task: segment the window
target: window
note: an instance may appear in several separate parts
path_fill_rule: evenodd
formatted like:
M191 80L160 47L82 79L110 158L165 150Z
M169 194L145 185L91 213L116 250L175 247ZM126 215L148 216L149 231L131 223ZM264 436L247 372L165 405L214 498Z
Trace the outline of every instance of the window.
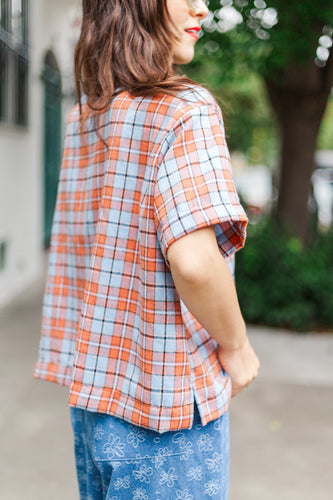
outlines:
M26 125L28 120L28 10L28 0L0 0L0 122L4 122L19 125Z

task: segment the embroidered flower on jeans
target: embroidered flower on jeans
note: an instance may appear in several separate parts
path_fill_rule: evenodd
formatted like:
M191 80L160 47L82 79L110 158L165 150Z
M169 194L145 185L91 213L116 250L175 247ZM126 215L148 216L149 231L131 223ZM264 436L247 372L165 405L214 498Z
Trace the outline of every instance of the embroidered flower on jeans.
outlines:
M180 457L181 460L188 460L189 456L194 453L193 446L192 442L188 441L186 441L184 433L180 432L178 432L173 436L172 441L174 443L179 445L179 450L182 454Z
M209 434L202 434L199 439L198 442L198 447L200 451L208 451L213 450L213 443L214 439L213 437L208 435Z
M188 492L188 489L183 489L185 490L176 490L176 496L175 500L193 500L193 495Z
M123 451L124 445L121 441L119 437L115 436L111 433L108 438L108 442L104 444L102 449L104 453L110 460L114 458L120 458L124 457L124 453Z
M171 467L172 468L169 468L168 472L164 471L161 471L161 475L160 484L166 484L168 488L172 487L177 479L177 475L175 473L175 468Z
M149 483L150 479L150 477L153 473L153 469L151 467L147 467L144 463L138 470L133 471L133 474L136 480L140 480L138 481L143 482Z
M186 475L186 476L190 481L193 480L201 480L202 478L202 468L201 466L197 466L195 467L190 467L187 472Z
M121 468L122 463L121 461L113 461L112 463L112 467L115 472L120 466Z
M213 472L217 472L221 470L222 470L223 462L223 455L216 452L215 452L210 460L209 458L205 459L205 462L209 470L212 470Z
M133 491L133 495L132 500L149 500L149 498L147 494L145 489L139 488Z
M205 494L209 495L210 496L216 495L221 488L221 486L218 480L210 480L209 482L204 484L205 490Z
M188 460L191 454L192 455L194 453L192 441L191 443L190 441L186 443L182 446L182 455L180 455L180 460Z
M116 490L123 488L126 489L130 487L130 480L129 476L126 476L122 478L119 478L115 481L114 486Z
M214 421L214 430L218 430L217 431L221 430L222 426L222 417L219 418Z
M169 456L169 450L166 446L166 448L159 448L158 453L151 459L154 464L156 469L157 469L162 465L164 464L167 459L167 456Z
M97 440L101 440L103 436L105 433L103 426L101 424L97 424L94 430L94 438Z
M182 432L178 432L173 436L172 441L173 443L178 444L179 444L180 447L182 447L184 446L186 442L184 434Z
M131 430L128 435L127 439L128 443L132 445L135 448L137 448L139 444L145 441L145 435L144 431L137 427L133 426L130 426Z
M90 460L86 462L86 473L87 471L89 475L91 473L93 472L95 468L95 464Z

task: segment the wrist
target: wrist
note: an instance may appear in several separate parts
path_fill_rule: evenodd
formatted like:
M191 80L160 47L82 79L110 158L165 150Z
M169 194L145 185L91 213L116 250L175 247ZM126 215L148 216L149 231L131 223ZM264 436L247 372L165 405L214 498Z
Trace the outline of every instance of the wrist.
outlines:
M234 338L226 340L225 339L221 342L219 344L219 350L232 352L233 351L238 351L243 349L249 342L249 340L247 336L246 329L245 329L243 334L242 335L238 335L237 338Z

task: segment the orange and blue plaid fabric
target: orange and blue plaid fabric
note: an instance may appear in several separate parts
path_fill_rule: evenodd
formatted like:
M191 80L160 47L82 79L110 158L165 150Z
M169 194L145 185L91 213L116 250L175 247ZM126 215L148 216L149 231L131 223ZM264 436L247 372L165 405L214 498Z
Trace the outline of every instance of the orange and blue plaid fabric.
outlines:
M68 120L54 219L44 300L39 358L35 368L34 377L69 386L69 404L75 407L112 414L134 424L162 432L190 427L193 420L194 401L196 401L203 425L219 417L228 409L231 393L231 381L219 363L216 352L216 343L190 313L177 295L167 259L167 250L175 240L199 228L214 225L218 243L222 253L232 268L234 253L245 244L247 217L239 201L233 180L220 109L211 95L200 87L193 86L176 96L136 97L124 92L115 97L99 116L99 133L93 119L89 118L82 136L79 132L79 110L76 104ZM88 109L85 98L82 109Z

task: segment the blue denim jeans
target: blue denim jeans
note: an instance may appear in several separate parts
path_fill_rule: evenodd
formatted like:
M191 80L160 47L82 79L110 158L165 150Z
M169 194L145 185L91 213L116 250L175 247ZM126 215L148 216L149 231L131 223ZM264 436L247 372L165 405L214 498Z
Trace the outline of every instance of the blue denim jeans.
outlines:
M229 484L229 411L221 417L205 426L201 425L197 407L192 429L168 432L162 434L133 425L112 416L71 407L71 417L75 440L75 452L78 480L81 500L197 500L210 499L227 500Z

